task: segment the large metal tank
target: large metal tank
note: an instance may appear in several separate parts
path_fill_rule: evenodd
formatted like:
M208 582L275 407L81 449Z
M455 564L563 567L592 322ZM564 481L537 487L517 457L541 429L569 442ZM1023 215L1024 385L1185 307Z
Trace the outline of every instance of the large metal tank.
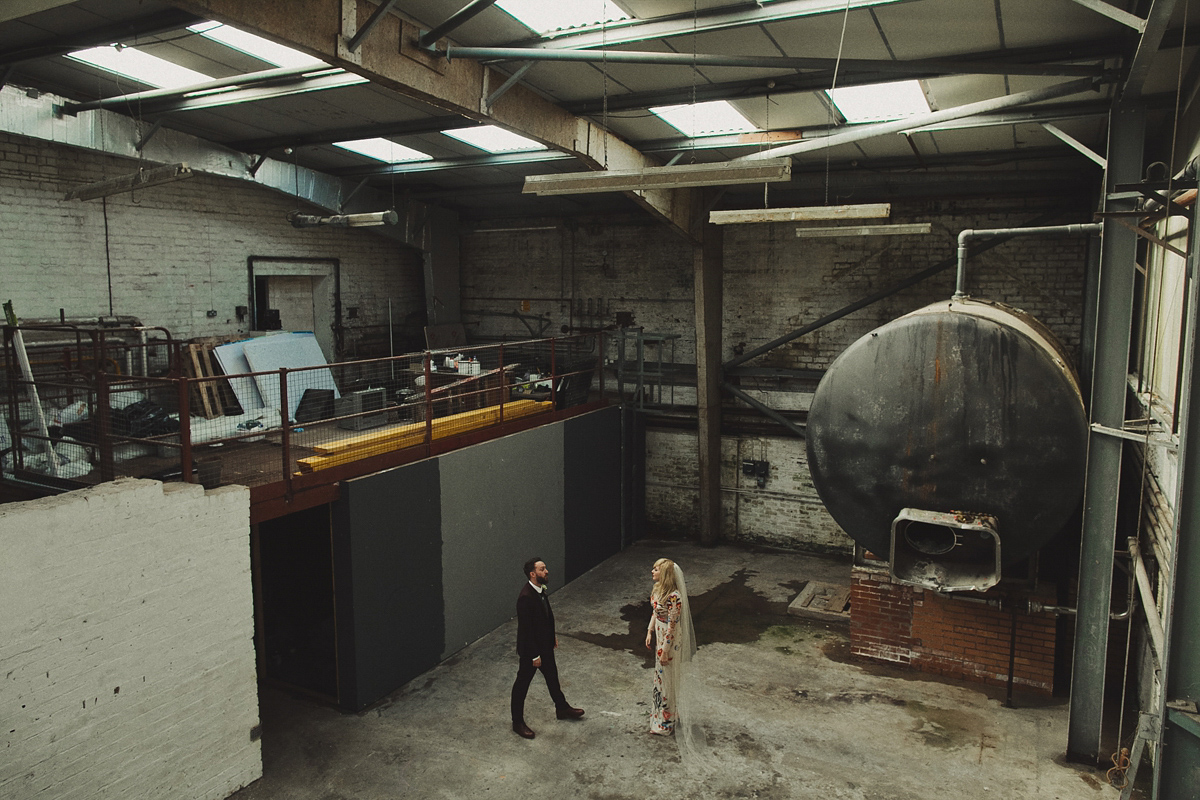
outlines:
M1058 533L1077 506L1083 488L1088 426L1078 381L1058 340L1043 326L1024 312L993 302L957 298L914 311L862 337L837 358L819 384L808 416L807 447L810 470L818 493L837 523L864 548L890 560L893 573L901 581L937 589L985 589L999 581L1000 568L1028 557Z

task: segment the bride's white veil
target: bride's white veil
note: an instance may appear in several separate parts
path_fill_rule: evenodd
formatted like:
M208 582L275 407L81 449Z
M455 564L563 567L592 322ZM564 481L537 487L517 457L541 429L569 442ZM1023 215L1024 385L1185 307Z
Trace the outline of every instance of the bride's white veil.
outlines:
M681 610L675 633L675 644L671 659L664 667L664 682L667 695L670 699L676 716L675 735L682 758L687 759L700 755L700 750L707 745L705 735L693 701L698 687L694 661L697 645L685 580L681 569L676 563L673 568L676 585L681 599Z

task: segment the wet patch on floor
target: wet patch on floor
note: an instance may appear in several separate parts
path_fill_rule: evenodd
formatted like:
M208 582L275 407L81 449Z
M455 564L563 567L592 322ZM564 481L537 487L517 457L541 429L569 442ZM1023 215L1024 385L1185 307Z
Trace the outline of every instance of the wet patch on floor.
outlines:
M714 643L744 644L758 641L772 626L782 626L790 630L802 627L787 616L787 608L794 595L781 602L771 601L749 587L747 582L757 572L743 569L734 573L729 580L689 599L699 647ZM619 634L595 634L583 632L571 634L574 638L614 650L625 651L642 658L647 668L653 668L653 654L644 647L646 627L650 619L651 607L648 599L638 603L628 604L621 608L621 619L629 623L628 632ZM798 581L780 585L799 593L805 582Z
M982 749L994 749L994 745L989 745L985 721L979 714L955 709L945 709L927 705L918 701L908 701L903 704L903 708L913 719L914 724L911 730L923 739L926 745L942 749L952 749L971 746Z
M766 629L760 639L762 643L772 646L775 651L785 655L799 655L804 652L803 644L811 642L822 642L828 638L844 638L844 636L834 632L814 627L800 620L788 620L786 624L775 624Z

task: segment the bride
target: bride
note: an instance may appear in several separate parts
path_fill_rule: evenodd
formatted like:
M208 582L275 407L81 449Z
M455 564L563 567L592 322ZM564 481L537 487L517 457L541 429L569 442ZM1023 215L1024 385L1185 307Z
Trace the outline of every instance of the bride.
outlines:
M654 563L651 573L654 583L650 599L653 612L648 626L645 644L648 649L653 648L652 639L656 639L650 732L659 735L675 735L682 752L687 753L703 742L703 732L691 710L690 696L692 685L690 665L697 648L684 576L679 566L669 559L661 558Z

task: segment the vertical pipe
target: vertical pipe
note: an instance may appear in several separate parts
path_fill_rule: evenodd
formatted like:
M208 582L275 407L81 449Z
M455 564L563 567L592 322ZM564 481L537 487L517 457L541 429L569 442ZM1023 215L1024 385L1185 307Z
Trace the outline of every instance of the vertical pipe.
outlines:
M425 392L425 441L428 455L433 456L432 448L433 442L432 429L433 412L431 366L432 354L429 350L424 353L424 361L423 365L425 382L424 388Z
M604 398L604 360L606 352L607 343L605 339L605 332L601 331L597 335L596 345L597 349L596 371L597 389L600 398Z
M1013 701L1013 694L1015 679L1015 654L1017 642L1017 611L1016 606L1014 603L1010 610L1010 634L1008 668L1008 672L1006 686L1006 696L1005 707L1010 709L1015 708Z
M149 373L148 362L148 337L145 329L139 329L139 340L141 351L140 361L141 377L147 377Z
M180 443L180 458L181 476L184 482L192 482L193 475L192 462L192 448L190 424L190 384L187 376L180 376L177 381L177 400L180 429L179 433Z
M97 335L94 331L92 335L93 353L93 368L95 369L97 402L100 478L105 481L112 481L115 477L110 400L109 394L108 377L104 370L104 353Z
M1122 447L1122 440L1091 431L1087 461L1078 587L1079 595L1070 696L1067 758L1092 765L1100 763L1112 585ZM1091 388L1090 423L1118 429L1124 426L1127 372L1133 314L1133 291L1138 235L1108 217L1104 223L1097 299L1095 349ZM1118 103L1110 114L1110 137L1107 161L1105 211L1132 210L1134 200L1114 195L1117 184L1135 182L1140 178L1144 137L1144 108L1140 105L1128 106Z
M557 409L557 394L558 378L556 360L555 338L550 339L550 353L551 393L550 397L553 408Z
M499 343L499 375L500 385L499 404L500 408L499 413L499 422L503 424L505 416L505 406L509 396L507 381L507 371L505 365L505 357L504 342Z
M293 495L293 485L291 449L291 442L292 422L290 418L288 397L287 376L288 372L287 368L279 368L280 394L281 438L282 478L285 485L285 497L290 500Z
M395 351L394 345L393 308L392 300L389 296L388 301L388 327L389 349L389 355L393 360L389 362L391 371L392 388L394 391L395 371L395 361L394 363Z

